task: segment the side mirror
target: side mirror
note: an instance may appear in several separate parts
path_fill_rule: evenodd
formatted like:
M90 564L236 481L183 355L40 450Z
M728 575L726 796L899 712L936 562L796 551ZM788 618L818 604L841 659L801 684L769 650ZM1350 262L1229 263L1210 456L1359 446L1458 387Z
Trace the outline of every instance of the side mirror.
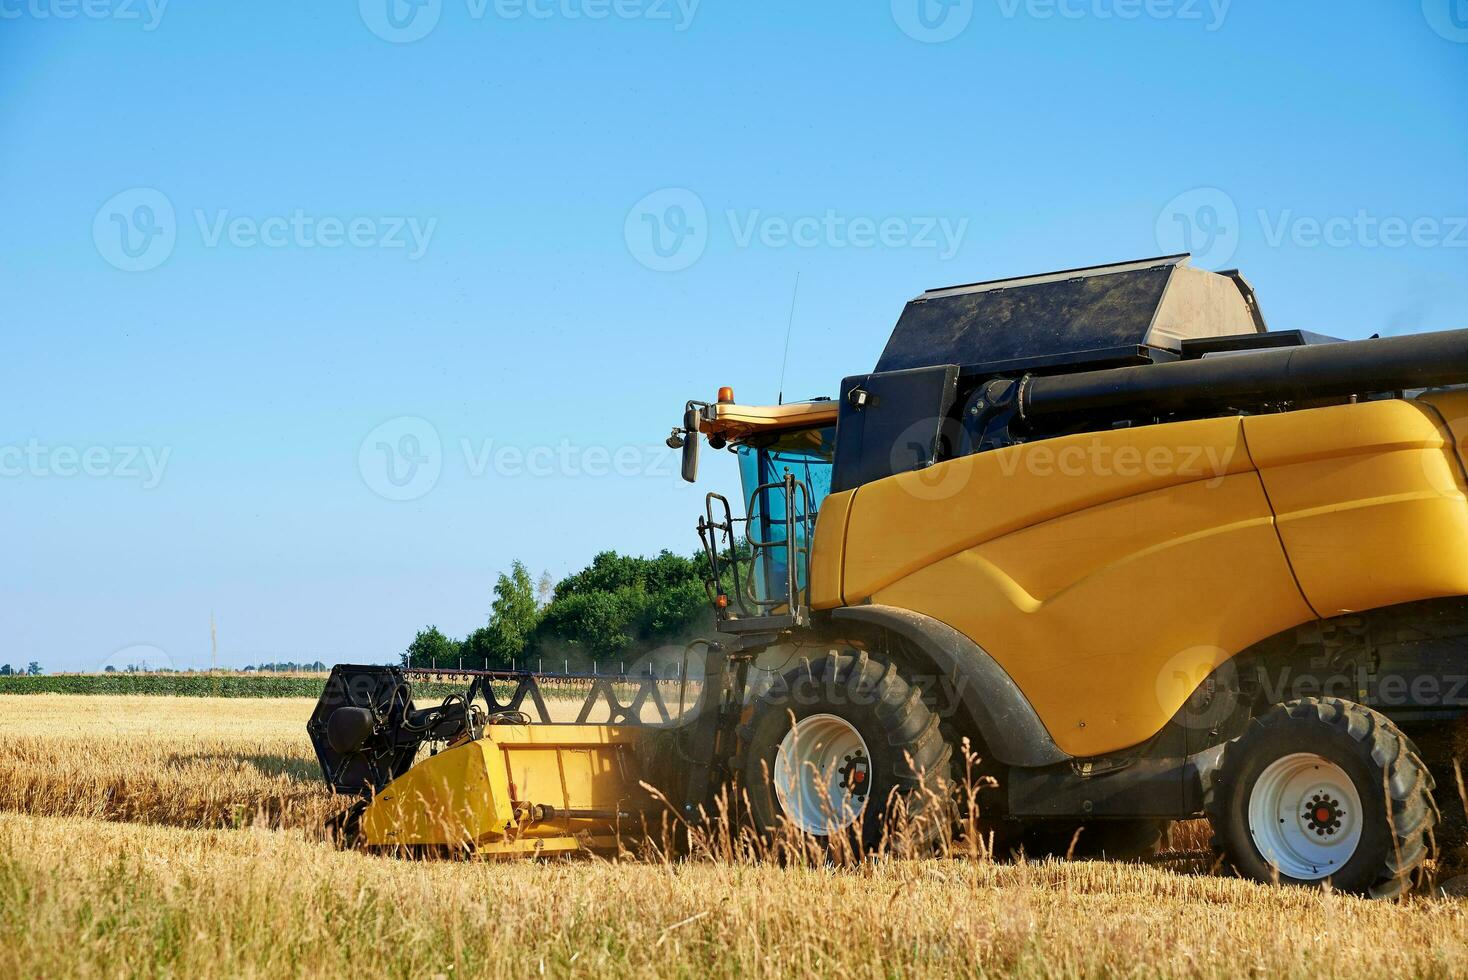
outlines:
M691 407L686 410L684 418L684 428L686 432L682 448L681 467L683 480L691 483L696 482L698 469L698 457L700 436L699 427L702 420L702 413L700 409Z

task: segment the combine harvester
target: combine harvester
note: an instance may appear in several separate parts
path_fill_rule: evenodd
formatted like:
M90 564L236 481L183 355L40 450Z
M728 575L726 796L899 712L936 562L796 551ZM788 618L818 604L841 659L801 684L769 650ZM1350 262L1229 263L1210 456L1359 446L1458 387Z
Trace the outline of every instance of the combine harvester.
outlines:
M769 406L739 405L726 387L714 403L691 401L669 444L683 449L683 477L695 480L699 442L734 453L743 480L745 514L710 493L700 522L719 634L687 651L689 684L596 678L576 723L553 723L544 675L469 672L467 690L431 708L416 707L410 685L431 671L338 666L308 726L329 784L361 799L341 818L345 836L367 847L452 847L489 855L611 848L672 812L693 822L731 787L760 832L788 826L821 842L877 846L898 812L921 812L958 777L966 744L996 781L979 817L1003 841L1078 840L1114 856L1153 850L1168 821L1207 815L1225 864L1249 877L1395 896L1416 884L1439 818L1429 766L1452 765L1447 746L1468 702L1468 390L1447 387L1468 382L1468 331L1342 342L1300 331L1270 331L1243 277L1194 270L1182 256L930 291L907 304L873 372L844 379L836 399ZM419 761L424 744L446 746Z

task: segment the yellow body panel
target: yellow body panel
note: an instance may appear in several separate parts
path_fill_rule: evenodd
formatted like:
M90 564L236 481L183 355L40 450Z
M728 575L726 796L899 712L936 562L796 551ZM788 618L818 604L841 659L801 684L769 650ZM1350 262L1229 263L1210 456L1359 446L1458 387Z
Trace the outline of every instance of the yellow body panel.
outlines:
M1088 508L996 538L940 561L877 592L875 602L911 609L945 622L976 641L1007 671L1030 701L1059 747L1074 756L1092 756L1138 744L1158 731L1212 669L1248 645L1310 617L1284 562L1256 474L1243 472L1212 486L1198 481Z
M923 613L960 630L995 658L1028 697L1060 748L1081 758L1127 748L1156 735L1210 670L1260 640L1322 615L1468 591L1468 509L1462 465L1452 446L1468 438L1468 395L1435 397L1436 407L1408 401L1376 402L1264 416L1208 419L1056 438L961 458L865 485L847 505L842 602L874 601ZM830 534L822 534L814 558L823 564Z
M1258 467L1278 521L1279 532L1304 595L1318 614L1327 617L1415 600L1468 593L1468 508L1465 504L1463 474L1453 438L1438 411L1430 405L1401 399L1246 418L1243 424L1251 456Z
M1453 391L1429 393L1421 397L1419 401L1432 407L1446 424L1453 440L1460 464L1468 468L1468 391L1457 390Z
M390 784L369 805L361 816L361 834L368 845L419 844L468 845L502 831L512 821L505 794L496 794L489 779L486 744L476 741L440 752L416 766Z
M566 810L636 811L650 809L650 799L640 787L634 752L648 730L634 727L598 725L488 725L482 738L451 747L419 762L381 791L360 816L361 837L366 845L440 845L472 848L484 853L509 853L605 846L613 842L618 820L614 817L567 817ZM557 811L556 817L536 822L530 819L529 805L549 805Z
M552 805L559 809L625 809L634 797L640 801L645 795L637 785L637 766L628 751L639 741L640 730L634 728L594 725L569 726L535 725L527 726L492 726L485 734L499 745L511 796L518 801ZM499 729L511 729L503 736Z
M845 538L850 507L857 490L829 494L821 504L812 540L810 583L807 603L811 608L819 610L837 607L842 604L842 584Z
M933 563L1010 533L1126 497L1193 482L1208 481L1251 470L1238 419L1213 419L1057 438L954 459L923 470L897 475L862 487L849 519L845 553L844 600L850 605Z

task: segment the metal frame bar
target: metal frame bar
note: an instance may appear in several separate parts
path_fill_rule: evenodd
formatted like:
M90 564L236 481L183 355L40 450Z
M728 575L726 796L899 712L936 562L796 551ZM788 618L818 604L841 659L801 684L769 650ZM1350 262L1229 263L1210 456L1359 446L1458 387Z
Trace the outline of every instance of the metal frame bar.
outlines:
M482 697L491 715L521 711L527 697L539 719L532 717L532 724L585 724L596 706L604 701L610 713L608 724L628 726L637 725L653 726L671 724L672 718L658 685L662 683L673 683L673 679L641 674L538 674L534 672L421 667L404 669L403 673L410 678L443 681L469 679L470 685L465 697L468 703ZM589 690L585 693L575 722L556 722L551 717L540 683L558 681L591 681ZM625 704L617 696L614 684L636 684L636 695ZM507 700L501 701L492 686L495 681L516 684L515 688ZM650 702L657 709L659 721L646 723L641 717L642 709ZM686 669L676 681L686 685Z
M772 618L774 609L785 606L796 620L802 618L804 591L800 584L802 571L808 589L811 570L811 549L815 519L810 488L788 472L781 481L760 484L751 492L744 517L733 519L727 498L717 493L707 493L705 517L700 519L698 530L712 574L706 584L711 601L722 594L719 590L724 569L730 568L734 581L734 599L741 617L730 617L726 609L715 606L721 623L734 623L740 618ZM787 556L783 597L759 599L755 593L755 578L762 557L766 559L783 547ZM784 497L784 538L777 541L769 536L769 507L756 506L766 492L779 489ZM735 526L745 524L745 538L752 550L748 575L741 575L741 564L736 548ZM759 514L764 536L757 536L751 532L755 513ZM714 518L716 502L723 512L722 522ZM727 561L720 558L720 550L727 551Z

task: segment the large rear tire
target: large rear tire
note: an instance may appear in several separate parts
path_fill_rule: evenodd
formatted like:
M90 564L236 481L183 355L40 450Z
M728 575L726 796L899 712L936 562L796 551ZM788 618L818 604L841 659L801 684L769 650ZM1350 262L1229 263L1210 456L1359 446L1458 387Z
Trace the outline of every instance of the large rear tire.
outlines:
M1332 698L1308 698L1274 706L1252 721L1242 736L1228 744L1207 793L1206 806L1215 835L1214 846L1226 863L1241 874L1258 881L1318 887L1328 882L1341 891L1392 898L1413 888L1432 847L1431 832L1438 820L1431 776L1412 742L1381 714L1356 703Z
M940 733L938 716L922 700L921 693L893 664L856 651L832 653L784 674L755 702L749 721L739 729L743 754L740 776L757 830L768 836L790 828L832 848L840 843L865 853L900 839L909 846L928 847L945 829L951 781L952 748Z

